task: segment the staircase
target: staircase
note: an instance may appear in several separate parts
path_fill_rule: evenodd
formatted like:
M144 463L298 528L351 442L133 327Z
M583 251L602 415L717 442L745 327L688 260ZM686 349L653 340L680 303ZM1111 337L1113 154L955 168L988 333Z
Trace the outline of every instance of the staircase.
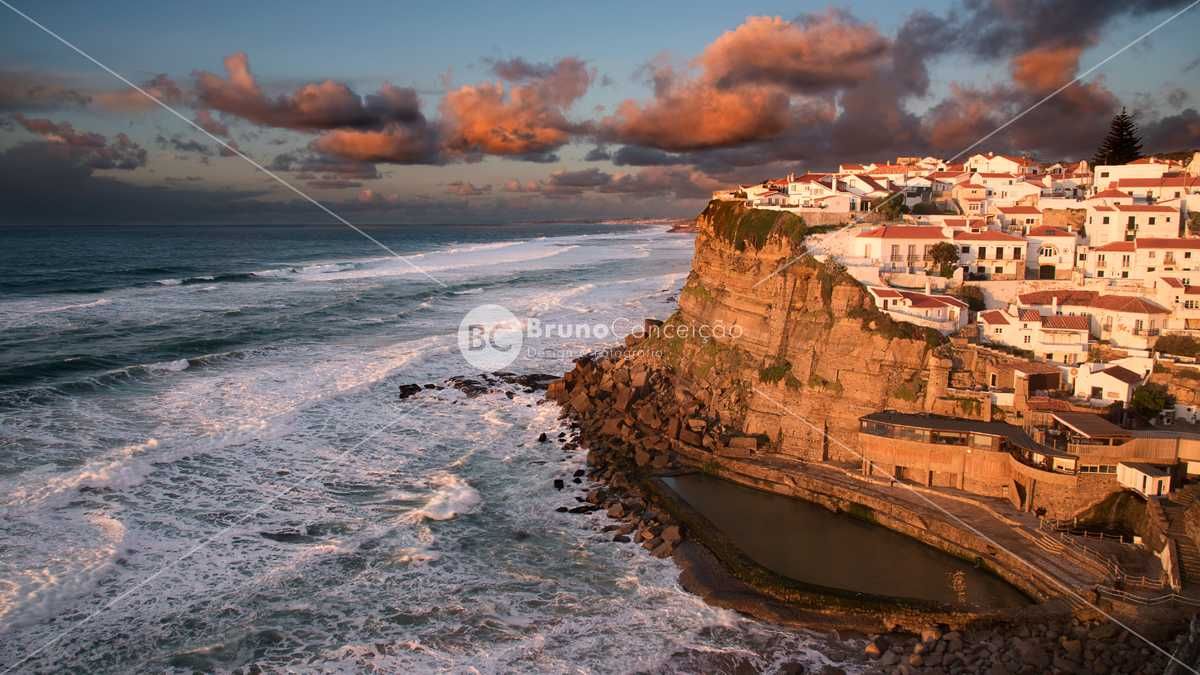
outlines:
M1179 555L1182 581L1190 585L1200 585L1200 548L1185 529L1184 511L1196 501L1194 486L1171 493L1169 501L1161 501L1168 523L1168 535L1175 541Z

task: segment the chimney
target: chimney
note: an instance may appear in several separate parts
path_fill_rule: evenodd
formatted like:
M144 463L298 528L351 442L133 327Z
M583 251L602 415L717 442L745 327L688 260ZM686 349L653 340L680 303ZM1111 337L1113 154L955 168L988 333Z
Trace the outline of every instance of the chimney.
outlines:
M838 178L836 174L835 173L832 177L832 189L835 193L836 192L838 188Z

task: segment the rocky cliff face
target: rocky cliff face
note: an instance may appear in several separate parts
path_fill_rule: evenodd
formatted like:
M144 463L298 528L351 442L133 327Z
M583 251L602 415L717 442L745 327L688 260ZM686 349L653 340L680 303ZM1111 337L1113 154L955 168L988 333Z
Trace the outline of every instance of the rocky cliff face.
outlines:
M611 391L619 413L630 417L609 430L668 432L669 439L726 453L769 451L808 459L853 462L859 416L879 409L923 410L928 389L939 390L938 359L931 356L942 338L934 332L894 321L876 310L864 288L835 265L825 265L803 255L804 222L790 214L746 209L730 203L713 202L697 219L698 232L692 270L680 296L678 312L639 341L631 340L626 352L570 373L558 393L568 403L579 393L567 388L594 376L598 389ZM622 393L630 372L642 373L643 385ZM658 396L645 386L646 379L661 383ZM605 405L604 399L588 405Z

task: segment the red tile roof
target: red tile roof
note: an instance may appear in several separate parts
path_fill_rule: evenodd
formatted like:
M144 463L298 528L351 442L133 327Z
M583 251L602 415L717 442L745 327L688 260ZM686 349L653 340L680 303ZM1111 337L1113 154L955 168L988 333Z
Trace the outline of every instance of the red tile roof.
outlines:
M1142 381L1143 377L1135 372L1121 366L1112 366L1099 372L1108 375L1128 384L1138 384Z
M1040 215L1041 213L1040 209L1032 206L1016 205L1018 206L1004 206L998 207L998 210L1003 213L1010 214L1019 214Z
M1059 227L1051 226L1041 226L1030 229L1029 236L1048 237L1075 237L1075 233Z
M1119 187L1181 187L1200 186L1200 177L1193 177L1185 175L1165 175L1160 178L1123 178L1118 181Z
M979 319L986 323L998 325L1008 325L1009 322L1003 312L996 310L990 310L979 313Z
M1136 247L1134 242L1120 241L1115 241L1093 249L1098 252L1131 252L1135 251Z
M888 288L881 288L868 286L868 289L875 295L879 297L894 298L904 297L898 291Z
M858 235L858 237L863 238L908 239L946 239L941 227L929 226L887 225Z
M1136 238L1136 244L1138 248L1158 248L1181 249L1191 249L1195 250L1200 249L1200 238Z
M1040 321L1042 317L1038 310L1030 308L1019 309L1018 317L1020 321Z
M1179 213L1179 208L1156 205L1134 204L1118 204L1114 206L1120 211L1125 212L1145 212L1168 213Z
M1088 331L1090 327L1089 317L1083 316L1054 315L1050 316L1041 317L1041 324L1044 329L1057 330L1073 330Z
M1092 307L1114 311L1129 312L1145 314L1169 314L1170 310L1150 300L1137 296L1102 295L1095 298L1091 304Z
M1112 198L1132 198L1132 196L1117 189L1110 188L1097 193L1089 199Z
M1173 277L1161 277L1161 280L1169 286L1176 288L1184 288L1184 284L1177 278Z
M991 230L980 232L965 232L961 231L953 233L955 241L990 241L1025 242L1023 238L997 231Z
M1027 305L1051 305L1056 297L1060 305L1066 304L1079 305L1090 305L1099 293L1094 291L1068 289L1058 290L1037 291L1018 295L1020 303Z

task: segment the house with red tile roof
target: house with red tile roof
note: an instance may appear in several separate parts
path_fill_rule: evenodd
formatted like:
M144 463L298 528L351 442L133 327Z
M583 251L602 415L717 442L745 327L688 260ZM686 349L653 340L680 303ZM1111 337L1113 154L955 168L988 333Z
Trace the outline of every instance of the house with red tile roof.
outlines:
M1075 232L1059 227L1039 225L1029 230L1025 237L1028 243L1029 252L1027 256L1028 270L1026 278L1049 279L1070 279L1074 275L1078 259L1078 238Z
M1178 203L1172 206L1149 204L1119 203L1111 205L1093 205L1089 201L1084 225L1091 247L1101 246L1116 241L1130 241L1137 237L1177 238L1183 235L1183 218Z
M933 266L928 251L937 243L951 240L941 227L935 226L907 225L884 225L858 234L852 247L852 255L864 258L884 271L893 272L916 272L925 270Z
M1042 224L1042 211L1035 206L1027 205L997 205L997 215L996 220L1005 232L1022 234Z
M989 152L976 154L966 160L965 165L968 170L983 173L1008 173L1022 175L1038 175L1041 171L1040 163L1028 158Z
M1123 365L1098 363L1083 363L1077 371L1074 386L1075 396L1097 403L1112 404L1115 400L1128 404L1136 387L1144 383L1148 374Z
M1091 336L1108 342L1113 346L1129 349L1150 349L1163 329L1168 327L1171 310L1148 298L1130 295L1104 295L1093 291L1069 290L1038 291L1019 295L1017 305L1019 309L1032 308L1051 316L1084 316L1088 318Z
M967 324L969 313L967 305L959 299L949 295L917 292L903 289L877 286L866 286L877 307L896 320L936 329L944 334L954 333Z
M970 279L1003 280L1024 279L1026 272L1027 243L1024 238L995 230L977 231L954 231L953 242L959 249L959 264Z
M1011 306L1008 310L992 310L979 313L979 338L983 343L1001 344L1032 352L1038 358L1066 365L1075 365L1088 360L1090 323L1086 316L1044 315L1035 308L1020 308Z

